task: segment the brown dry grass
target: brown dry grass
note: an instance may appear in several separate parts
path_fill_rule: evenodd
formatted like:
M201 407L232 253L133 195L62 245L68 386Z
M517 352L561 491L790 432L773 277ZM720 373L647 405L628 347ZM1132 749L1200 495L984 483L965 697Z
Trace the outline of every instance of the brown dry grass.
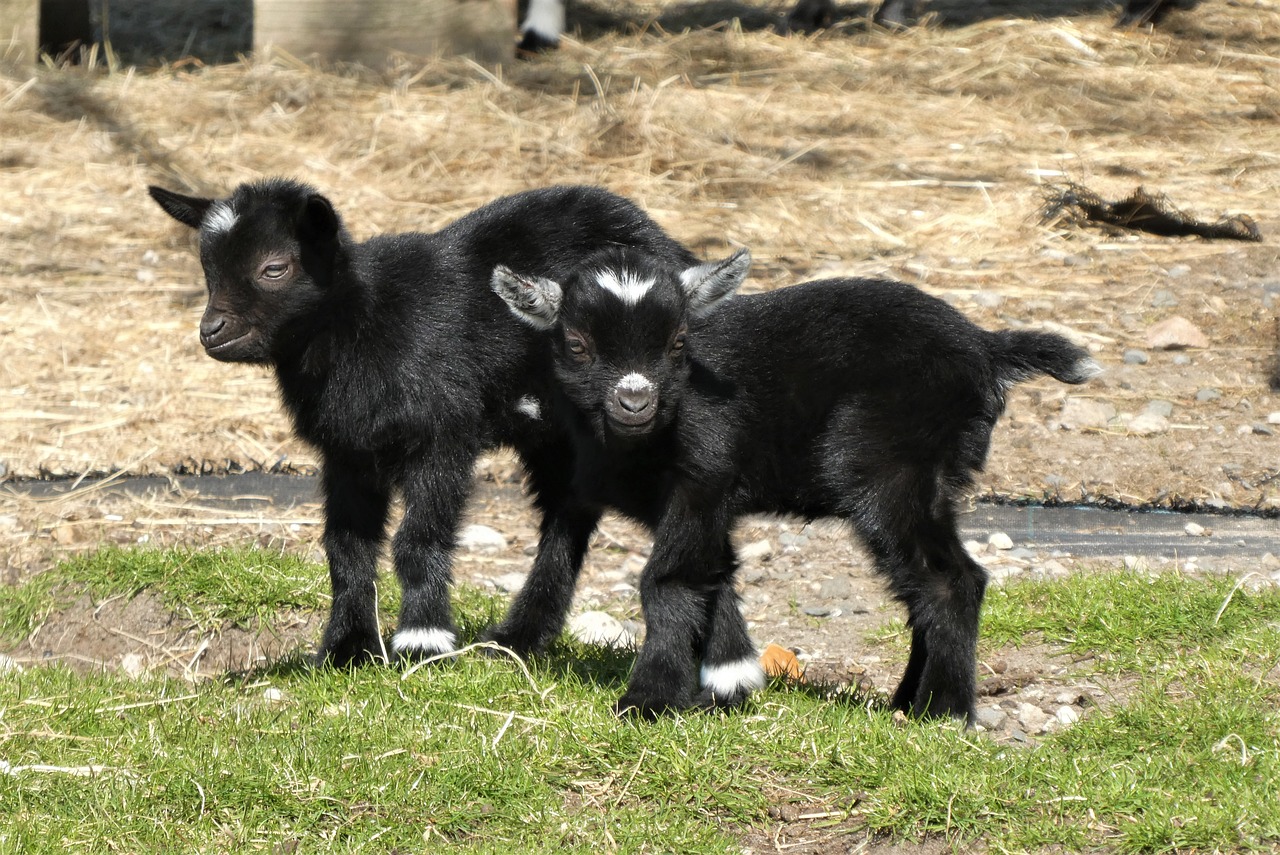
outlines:
M1039 496L1052 473L1065 493L1083 489L1134 500L1220 497L1232 505L1277 504L1278 439L1246 431L1280 406L1264 383L1276 336L1263 285L1275 282L1280 122L1280 4L1213 0L1154 34L1114 31L1111 12L1048 20L990 18L962 27L926 26L901 36L869 31L807 39L733 30L675 35L611 35L569 44L553 56L492 73L461 60L402 61L385 72L326 74L285 57L210 68L178 66L150 72L50 71L0 79L0 463L17 477L116 471L156 474L185 465L311 465L314 454L292 438L267 371L207 360L194 338L204 296L192 236L164 216L145 195L148 182L214 194L264 175L294 175L324 188L357 234L435 228L502 193L558 182L595 182L639 200L669 231L707 254L746 244L759 259L752 287L766 289L825 274L891 275L946 296L988 327L1051 320L1079 332L1113 371L1084 392L1132 413L1153 397L1175 402L1172 431L1156 437L1049 430L1065 391L1047 382L1020 390L998 435L986 488ZM1072 180L1117 198L1142 183L1206 219L1237 211L1254 216L1267 240L1260 246L1052 231L1035 221L1046 182ZM1202 326L1213 345L1181 366L1161 352L1146 367L1119 364L1151 323L1176 312ZM1173 290L1177 308L1152 307L1152 294ZM1223 398L1197 403L1195 392L1212 385Z

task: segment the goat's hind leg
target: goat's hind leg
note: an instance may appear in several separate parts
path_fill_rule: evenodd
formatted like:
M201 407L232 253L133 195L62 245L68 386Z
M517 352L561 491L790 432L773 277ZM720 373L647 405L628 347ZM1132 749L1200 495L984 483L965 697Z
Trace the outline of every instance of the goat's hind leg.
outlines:
M957 533L953 510L940 506L932 490L922 490L911 499L881 496L877 507L894 507L896 519L891 523L874 513L863 513L852 520L872 553L879 570L887 575L893 595L906 606L913 644L903 678L893 697L892 706L917 716L953 716L971 721L975 712L976 652L980 611L986 584L986 573L965 551Z

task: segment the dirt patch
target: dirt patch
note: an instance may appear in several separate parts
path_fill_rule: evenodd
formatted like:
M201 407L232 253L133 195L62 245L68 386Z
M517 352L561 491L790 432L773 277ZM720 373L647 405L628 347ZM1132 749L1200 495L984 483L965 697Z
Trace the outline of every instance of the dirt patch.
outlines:
M67 608L54 613L7 656L25 665L60 662L81 670L118 670L135 676L156 670L193 681L260 668L299 651L310 652L319 638L325 616L316 614L287 615L271 625L255 628L228 625L203 629L168 609L158 598L145 592L133 597L117 596L98 603L84 596Z

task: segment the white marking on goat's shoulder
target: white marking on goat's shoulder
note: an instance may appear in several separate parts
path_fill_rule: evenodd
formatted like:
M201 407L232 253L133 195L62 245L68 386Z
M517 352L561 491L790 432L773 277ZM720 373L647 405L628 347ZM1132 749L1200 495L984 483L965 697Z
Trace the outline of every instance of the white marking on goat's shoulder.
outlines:
M749 657L730 663L711 666L704 665L701 672L701 682L703 687L710 690L716 696L729 697L742 693L748 693L762 688L765 684L765 673L757 658Z
M552 41L558 40L565 27L565 7L564 0L530 0L525 20L520 29L521 33L532 31Z
M224 233L230 231L237 222L238 216L229 203L225 202L217 202L208 209L202 223L203 230L212 233Z
M629 305L635 305L655 285L655 280L651 278L643 278L634 271L622 270L602 270L597 272L597 282L600 287L613 293Z
M520 398L516 404L515 409L522 414L533 420L541 420L541 405L538 399L532 396L527 395Z
M628 391L639 392L652 388L653 384L649 379L638 373L633 372L623 376L617 383L617 388Z
M456 636L454 632L440 628L411 628L397 631L392 640L393 650L397 653L411 652L432 655L453 652L456 648Z

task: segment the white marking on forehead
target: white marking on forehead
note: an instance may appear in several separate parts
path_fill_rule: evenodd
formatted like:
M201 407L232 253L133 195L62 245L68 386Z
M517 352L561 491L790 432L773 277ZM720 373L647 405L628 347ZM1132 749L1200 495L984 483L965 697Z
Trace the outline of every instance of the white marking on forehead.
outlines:
M541 420L541 409L540 402L535 397L526 395L520 398L516 404L514 409L533 420Z
M211 206L206 213L202 223L202 229L211 233L224 233L230 231L237 221L238 216L228 202L220 201Z
M655 280L651 278L642 278L637 274L626 269L618 270L606 270L596 272L597 282L600 287L613 293L629 305L636 305L639 301L655 284Z
M651 389L653 385L649 379L638 373L629 373L621 378L617 384L617 388L627 391L639 392Z

